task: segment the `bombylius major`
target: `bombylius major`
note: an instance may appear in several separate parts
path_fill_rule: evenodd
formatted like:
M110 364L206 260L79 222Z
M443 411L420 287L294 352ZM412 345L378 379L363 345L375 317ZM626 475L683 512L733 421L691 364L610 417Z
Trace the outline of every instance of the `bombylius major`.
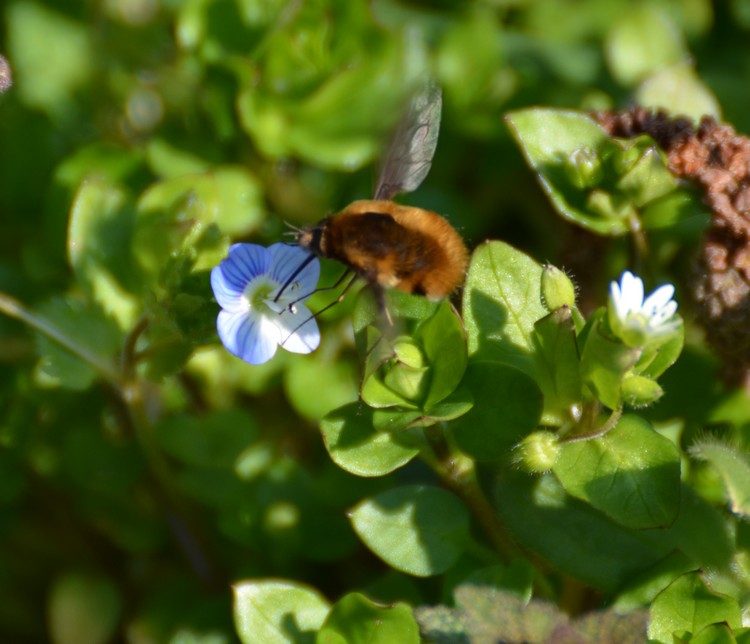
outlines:
M395 203L392 199L396 194L414 191L421 183L429 171L437 143L442 103L441 91L431 83L424 91L415 97L395 133L383 162L373 199L356 201L341 211L295 233L297 243L318 256L338 261L374 287L377 298L382 302L382 289L391 288L437 300L451 295L463 281L468 261L468 251L461 237L445 218L432 211ZM289 278L290 283L301 267Z

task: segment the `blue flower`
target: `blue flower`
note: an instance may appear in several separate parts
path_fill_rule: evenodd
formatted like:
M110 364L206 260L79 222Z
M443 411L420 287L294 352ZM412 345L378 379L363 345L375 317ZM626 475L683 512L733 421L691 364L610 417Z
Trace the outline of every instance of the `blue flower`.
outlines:
M235 244L230 248L228 257L211 271L211 284L215 297L221 308L217 321L218 336L229 352L247 362L256 365L268 362L275 354L278 346L295 353L308 353L318 348L320 336L316 320L302 302L315 290L320 275L320 263L309 252L299 247L276 243L267 248L253 244ZM306 264L279 295L280 291L291 277L306 262Z

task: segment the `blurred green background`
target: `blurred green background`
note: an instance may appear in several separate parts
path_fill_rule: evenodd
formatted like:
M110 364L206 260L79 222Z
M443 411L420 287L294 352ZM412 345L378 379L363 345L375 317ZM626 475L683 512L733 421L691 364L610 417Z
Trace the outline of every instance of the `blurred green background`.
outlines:
M234 642L229 582L247 577L285 577L309 583L331 598L359 588L378 598L437 604L447 595L451 580L416 580L388 570L359 544L344 514L359 499L400 482L431 479L418 462L382 480L359 479L338 469L325 454L316 423L327 411L357 398L357 371L349 318L352 299L324 315L321 348L309 357L280 354L268 365L251 368L228 355L217 345L207 271L224 255L229 241L278 242L287 226L313 222L372 192L380 149L419 77L429 71L444 90L443 125L432 171L421 188L404 200L445 214L473 247L488 238L503 238L539 259L569 266L582 285L584 306L594 284L600 294L627 253L627 240L600 241L562 223L547 201L502 120L508 110L537 104L587 110L625 107L635 101L693 115L712 112L744 132L750 131L750 1L503 0L398 2L391 0L72 0L43 2L21 0L3 3L0 49L12 66L15 85L0 98L0 288L112 366L125 346L136 359L115 376L83 362L4 315L0 321L0 640L11 642ZM695 230L663 250L666 266L683 267L698 240ZM341 269L325 264L323 282L335 280ZM592 257L607 268L591 276Z

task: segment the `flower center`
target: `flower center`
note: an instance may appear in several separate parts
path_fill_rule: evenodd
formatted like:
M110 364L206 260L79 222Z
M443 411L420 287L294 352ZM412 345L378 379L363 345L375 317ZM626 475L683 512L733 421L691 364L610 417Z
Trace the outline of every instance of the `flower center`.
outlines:
M248 305L248 309L262 315L272 313L279 313L283 309L283 305L273 301L278 285L266 276L262 275L250 282L244 290L243 297Z

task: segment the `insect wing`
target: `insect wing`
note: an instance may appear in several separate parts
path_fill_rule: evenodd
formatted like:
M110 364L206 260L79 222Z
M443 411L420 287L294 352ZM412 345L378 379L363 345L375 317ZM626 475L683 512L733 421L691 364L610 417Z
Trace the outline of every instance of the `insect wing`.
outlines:
M408 109L395 132L381 167L380 175L373 199L390 199L399 193L415 191L429 172L437 144L442 107L442 96L440 88L431 81L412 100Z

